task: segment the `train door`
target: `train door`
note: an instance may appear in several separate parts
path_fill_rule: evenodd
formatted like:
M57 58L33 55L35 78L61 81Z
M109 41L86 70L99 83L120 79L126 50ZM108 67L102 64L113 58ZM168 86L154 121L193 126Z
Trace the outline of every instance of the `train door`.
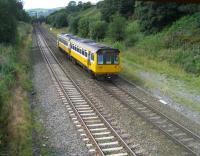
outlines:
M87 61L87 65L90 70L91 62L91 53L92 52L88 51Z
M71 55L71 50L72 46L70 41L69 39L68 44L69 55Z

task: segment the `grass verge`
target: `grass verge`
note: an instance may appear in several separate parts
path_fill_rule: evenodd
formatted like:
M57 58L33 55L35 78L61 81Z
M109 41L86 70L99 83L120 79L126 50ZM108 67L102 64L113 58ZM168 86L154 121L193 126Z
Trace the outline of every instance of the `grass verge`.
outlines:
M23 155L27 156L32 155L32 122L29 104L28 95L28 91L30 91L32 86L29 75L31 67L29 57L29 53L31 50L32 39L31 38L31 25L20 22L18 25L18 34L17 43L14 45L0 45L0 65L1 69L0 74L0 109L0 119L1 123L0 130L0 150L0 154L12 155L19 156Z
M60 29L49 26L51 25L43 24L43 28L44 27L55 35L65 32L65 33L68 32L69 32L69 28L67 27L60 28Z

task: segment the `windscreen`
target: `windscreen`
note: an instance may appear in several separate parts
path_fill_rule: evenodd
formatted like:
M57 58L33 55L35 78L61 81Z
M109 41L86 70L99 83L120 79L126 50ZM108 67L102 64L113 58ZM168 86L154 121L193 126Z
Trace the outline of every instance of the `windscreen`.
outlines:
M104 51L98 52L98 64L101 65L105 64L110 65L115 64L119 64L119 52L111 51L108 50Z

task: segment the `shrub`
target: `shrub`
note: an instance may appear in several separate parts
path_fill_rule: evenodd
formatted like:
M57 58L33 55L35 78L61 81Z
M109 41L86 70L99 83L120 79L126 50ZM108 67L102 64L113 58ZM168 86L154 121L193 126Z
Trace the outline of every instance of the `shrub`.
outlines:
M68 26L68 24L67 15L65 13L61 13L57 15L56 15L55 19L56 25L55 23L56 28L59 28Z
M69 29L71 33L72 31L73 34L77 34L78 32L78 24L80 19L81 18L77 17L72 18L74 17L70 17Z
M17 26L17 20L19 20L28 21L28 17L26 13L23 9L23 6L21 1L15 0L0 0L0 43L4 42L5 43L14 43L16 38Z
M142 31L148 34L153 33L159 32L161 30L166 26L171 24L178 19L183 16L189 14L193 13L198 10L199 10L199 6L197 5L180 4L176 3L167 3L167 4L159 2L138 2L136 6L135 14L136 14L140 24L141 30Z
M125 36L125 29L126 23L126 19L118 14L117 13L114 17L113 15L113 21L110 23L108 33L110 37L114 40L119 41L123 40Z
M129 22L127 26L126 25L125 34L125 45L128 46L132 46L139 40L143 37L143 34L138 30L140 29L139 26L138 21L132 21L134 22Z
M89 33L89 19L85 17L83 19L82 17L79 21L78 26L78 34L82 37L88 37Z
M12 12L13 6L12 4L15 2L10 3L12 2L8 1L4 1L6 0L2 1L2 0L0 2L0 43L3 42L9 43L10 42L14 42L15 40L17 29L17 24L15 16L15 12L13 12L14 10Z
M90 37L93 39L99 40L104 38L106 33L107 27L107 23L103 21L96 21L91 24L90 25Z
M102 16L102 19L108 22L111 20L112 16L118 12L118 13L124 17L128 18L129 17L133 14L134 10L135 0L104 0L104 1L98 4L99 9L100 8Z

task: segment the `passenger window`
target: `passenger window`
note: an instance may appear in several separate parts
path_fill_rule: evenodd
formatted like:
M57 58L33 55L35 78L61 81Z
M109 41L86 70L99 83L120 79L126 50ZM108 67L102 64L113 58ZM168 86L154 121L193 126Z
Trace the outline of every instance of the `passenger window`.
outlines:
M100 54L98 56L98 64L103 64L103 56L104 55Z
M85 50L85 57L87 57L87 52Z
M82 50L82 54L84 57L84 54L85 50Z
M94 54L91 54L91 60L94 61Z

